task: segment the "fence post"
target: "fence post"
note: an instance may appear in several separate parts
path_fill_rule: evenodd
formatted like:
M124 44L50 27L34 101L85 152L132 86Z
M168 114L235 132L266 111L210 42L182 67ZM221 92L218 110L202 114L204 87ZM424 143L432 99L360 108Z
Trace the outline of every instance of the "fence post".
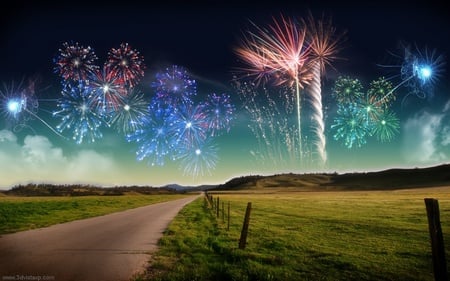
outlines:
M247 206L244 220L240 238L239 245L239 249L245 249L248 231L250 216L252 206L251 202L248 202Z
M228 202L228 220L227 227L227 231L229 231L230 225L230 202Z
M219 213L220 207L219 197L217 197L216 213L217 219L219 217Z
M425 202L428 220L429 231L431 240L432 255L434 276L436 281L448 281L447 273L444 244L441 226L440 219L440 214L438 200L431 198L425 198L424 200Z
M224 207L224 203L222 200L222 222L226 221L225 220L225 214Z

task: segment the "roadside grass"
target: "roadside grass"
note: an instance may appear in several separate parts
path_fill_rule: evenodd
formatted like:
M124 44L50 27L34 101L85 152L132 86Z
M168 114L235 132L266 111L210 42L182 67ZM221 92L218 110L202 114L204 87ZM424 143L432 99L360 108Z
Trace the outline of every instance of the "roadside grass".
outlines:
M324 280L434 280L433 274L430 242L424 198L431 197L439 200L442 228L446 245L446 252L450 254L450 188L431 189L393 191L341 192L280 192L276 191L252 192L226 192L212 194L225 204L225 213L229 201L231 208L230 230L227 230L227 215L222 222L222 211L217 219L215 213L207 205L205 199L199 199L184 208L171 224L160 241L160 249L153 258L146 273L136 280ZM247 202L253 202L246 250L237 249Z
M107 214L161 202L173 200L189 196L182 194L167 194L163 195L133 195L111 196L93 196L71 197L24 197L0 196L0 234L10 233L49 226L55 224Z

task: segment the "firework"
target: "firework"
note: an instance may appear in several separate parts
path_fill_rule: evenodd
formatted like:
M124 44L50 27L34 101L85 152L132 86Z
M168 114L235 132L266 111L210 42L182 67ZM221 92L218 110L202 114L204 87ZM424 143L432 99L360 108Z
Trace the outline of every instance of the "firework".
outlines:
M95 64L97 57L94 52L94 51L90 46L86 47L81 46L77 43L71 45L67 42L63 43L63 48L59 49L59 53L54 59L55 66L54 71L65 80L75 81L88 79L88 76L95 72L99 68Z
M61 122L56 128L61 134L65 131L72 131L72 139L76 141L78 144L82 143L86 138L88 142L93 142L103 136L100 130L101 125L104 124L102 117L98 112L96 105L96 101L93 97L92 90L87 86L85 82L81 81L76 83L66 83L62 91L62 97L58 100L57 105L60 109L60 110L54 112L53 115L61 118Z
M368 91L364 94L362 91L362 85L358 79L354 79L347 77L340 77L336 82L333 92L339 102L338 105L337 117L334 119L334 123L331 127L337 131L334 137L337 140L343 139L346 147L351 148L355 145L359 147L366 143L366 137L375 136L380 142L387 142L392 140L398 131L399 125L399 121L395 114L389 109L396 96L386 96L386 93L392 91L393 87L391 82L382 77L370 83ZM356 93L354 96L350 93Z
M339 104L352 103L357 101L364 95L363 90L363 85L358 79L354 79L350 77L346 76L340 76L336 81L332 90L332 94L333 96Z
M325 128L323 117L322 97L321 88L321 76L324 75L326 66L331 64L333 60L337 59L336 55L340 48L340 45L343 34L338 34L332 25L330 20L327 21L324 19L316 21L310 13L308 24L308 40L310 44L311 53L310 51L311 63L310 61L313 76L308 87L309 91L309 99L312 109L313 131L315 138L315 147L318 154L320 163L323 164L327 161L326 149Z
M263 165L280 167L287 167L298 166L299 155L297 141L296 137L297 133L295 122L289 118L296 109L292 106L292 100L287 100L286 97L292 98L292 94L287 90L281 90L276 99L271 97L273 93L267 88L262 89L255 87L254 83L236 81L235 88L244 102L243 107L249 115L250 123L249 128L256 138L256 143L250 154L254 156L259 165ZM279 103L283 101L286 103Z
M426 48L423 52L416 46L414 48L406 44L401 44L400 46L403 52L403 56L395 55L394 56L402 60L400 64L392 65L379 65L383 67L393 69L399 69L399 71L391 78L400 77L401 81L387 93L381 98L386 99L393 95L396 90L402 86L407 87L409 91L402 101L402 105L408 96L413 95L420 98L424 98L432 94L433 88L443 73L445 62L443 55L438 55L435 49L431 51Z
M207 139L198 143L182 143L178 150L178 157L180 161L180 167L183 171L183 175L190 175L195 178L199 176L204 176L207 172L207 174L211 175L211 170L215 169L218 159L217 153L218 151L217 145L213 143L211 138L207 138Z
M368 99L370 99L371 103L375 105L376 106L386 108L390 106L395 101L396 97L395 95L385 95L388 93L392 92L393 87L392 83L383 77L380 77L380 78L371 82L367 93Z
M287 84L294 87L296 99L298 143L300 156L302 152L301 113L301 101L300 90L303 89L303 85L308 83L311 78L307 64L309 50L305 43L305 38L306 30L301 28L299 24L292 19L287 19L282 16L280 20L274 19L274 23L267 28L269 29L264 29L253 24L256 30L247 32L248 36L245 37L241 46L235 49L236 54L240 57L247 66L243 70L247 69L249 73L254 74L262 70L260 77L270 74L276 85Z
M383 109L378 116L374 123L373 129L373 133L379 141L384 142L390 142L396 135L399 131L400 123L398 118L395 113L386 109Z
M113 75L119 78L123 82L125 86L134 87L144 75L145 66L143 62L144 60L138 51L134 50L126 43L122 43L118 49L112 48L108 54L107 62L105 64L106 67L112 71Z
M117 104L119 105L113 113L110 124L115 126L118 130L126 135L132 134L134 132L141 129L145 123L149 113L148 109L149 105L147 100L145 99L144 94L135 88L131 90L127 90L131 92L121 97L120 96L120 100Z
M191 102L191 98L196 95L197 91L196 86L196 81L192 79L186 69L176 65L174 65L168 68L167 68L165 72L158 72L155 77L156 77L156 81L152 82L152 86L155 90L159 99L167 103L178 104L184 102Z
M162 104L157 100L154 99L151 103L149 108L148 115L143 121L141 128L134 131L126 137L129 142L134 141L140 146L136 152L137 160L141 161L148 157L148 164L152 166L158 165L163 166L167 157L174 159L172 155L177 144L173 129L174 109L171 105Z
M120 80L115 74L115 73L111 71L107 67L103 67L103 69L95 72L91 77L89 81L89 86L92 90L93 98L95 101L99 111L103 115L110 115L112 112L117 111L122 104L122 100L127 92Z
M218 95L214 93L207 96L207 101L205 104L205 110L207 117L208 128L211 132L211 135L214 136L218 135L223 129L229 132L230 128L230 124L234 114L235 108L231 102L230 96L226 94Z
M176 135L177 142L182 142L184 146L188 146L190 144L200 143L207 138L208 125L208 121L207 116L205 110L205 106L202 104L197 105L193 105L189 103L184 103L179 106L174 112L175 118L173 123L174 127L174 131Z
M8 126L11 125L16 132L24 127L32 128L26 123L34 118L38 120L58 136L63 137L51 126L47 122L37 115L39 108L39 101L35 94L35 81L29 79L29 83L25 86L23 81L16 85L13 81L9 87L4 83L4 90L0 90L0 102L2 106L0 113L4 116Z
M337 130L333 137L337 140L343 139L344 144L347 148L351 148L354 146L360 147L366 143L366 138L370 133L370 128L369 128L364 115L361 110L361 107L354 103L343 105L338 105L337 116L334 120L334 124L330 127Z

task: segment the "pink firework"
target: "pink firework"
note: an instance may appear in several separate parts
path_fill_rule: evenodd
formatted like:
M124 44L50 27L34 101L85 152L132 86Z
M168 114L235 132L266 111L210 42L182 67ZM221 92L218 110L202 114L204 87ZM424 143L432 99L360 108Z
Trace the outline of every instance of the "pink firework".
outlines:
M247 71L249 75L252 75L256 77L257 82L262 79L273 79L276 86L287 84L295 87L298 130L298 141L300 156L302 156L301 110L301 101L300 90L304 88L304 84L308 84L312 76L309 70L308 63L310 48L305 44L306 34L306 29L304 24L300 24L291 19L287 19L281 16L280 20L273 19L273 24L269 25L267 29L259 27L253 24L256 30L247 32L248 36L245 36L242 45L234 50L247 66L240 70Z
M70 46L68 42L63 43L63 48L59 49L59 53L54 59L55 66L54 71L64 79L67 80L71 80L75 81L86 80L90 74L94 73L99 67L94 62L98 59L93 50L90 46L86 47L81 46L77 43Z
M126 43L122 43L118 49L112 48L108 54L108 58L105 64L105 66L111 70L114 74L116 76L120 78L126 86L133 87L138 84L139 81L144 75L145 66L143 62L144 60L138 51L134 50Z

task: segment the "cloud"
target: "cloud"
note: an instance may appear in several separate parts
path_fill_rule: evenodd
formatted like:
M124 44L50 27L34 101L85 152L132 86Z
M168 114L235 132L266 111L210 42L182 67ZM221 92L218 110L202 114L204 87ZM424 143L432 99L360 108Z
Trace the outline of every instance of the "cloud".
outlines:
M86 183L101 183L108 179L113 175L117 174L118 169L112 157L101 154L93 150L80 150L70 157L65 156L62 148L54 146L46 136L26 136L23 141L23 144L19 143L17 136L9 130L0 130L0 170L1 186L8 187L22 183L35 182L63 183L68 184L77 182Z
M437 164L443 162L449 161L450 149L450 126L448 125L450 120L450 102L444 106L442 111L438 113L432 113L425 111L418 113L413 117L409 119L405 122L403 133L403 156L408 163L419 164Z

